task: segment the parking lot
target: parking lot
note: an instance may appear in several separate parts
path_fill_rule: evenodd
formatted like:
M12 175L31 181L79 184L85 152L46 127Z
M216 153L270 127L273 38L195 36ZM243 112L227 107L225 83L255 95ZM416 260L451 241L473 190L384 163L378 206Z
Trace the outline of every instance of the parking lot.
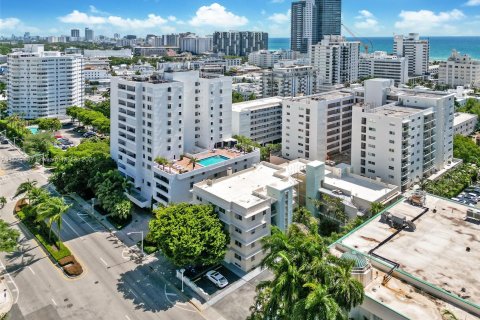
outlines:
M82 138L83 140L83 133L78 132L74 130L77 126L72 124L73 123L64 123L61 130L58 131L58 135L62 136L62 138L65 138L73 142L73 145L76 146L80 144L81 140Z
M474 208L480 209L480 186L478 185L473 185L469 187L468 187L461 193L457 196L450 199L457 202L458 202L471 207L476 207Z
M216 267L203 272L195 277L191 280L199 287L203 289L210 297L214 297L217 294L226 289L240 279L240 277L222 265ZM228 281L228 285L223 288L219 288L212 282L206 277L206 272L211 270L215 270L225 277Z

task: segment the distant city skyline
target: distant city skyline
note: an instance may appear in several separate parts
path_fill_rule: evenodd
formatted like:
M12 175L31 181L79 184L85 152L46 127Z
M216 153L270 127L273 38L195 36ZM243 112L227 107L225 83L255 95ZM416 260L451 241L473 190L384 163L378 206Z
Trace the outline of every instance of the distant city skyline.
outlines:
M25 2L11 2L3 5L0 20L0 36L21 35L25 32L29 32L33 35L48 36L70 35L70 29L80 29L82 37L85 26L93 29L96 35L113 36L114 32L122 35L133 34L143 37L147 34L161 34L191 31L201 35L210 34L214 31L243 30L264 31L269 33L271 37L290 37L290 0L249 0L241 1L227 0L209 1L199 0L169 1L165 0L117 1L108 0L81 4L77 2L54 0L47 0L40 2L28 1L28 10L25 10ZM370 0L359 1L351 0L344 0L342 6L342 21L360 36L390 36L394 33L418 32L425 36L446 35L479 35L480 19L480 0L441 1L425 0L401 0L393 2Z

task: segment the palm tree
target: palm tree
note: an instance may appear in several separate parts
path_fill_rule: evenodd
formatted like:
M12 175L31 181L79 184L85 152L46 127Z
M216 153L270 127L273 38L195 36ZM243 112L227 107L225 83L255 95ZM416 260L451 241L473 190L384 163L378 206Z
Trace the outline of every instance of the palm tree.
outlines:
M21 194L26 193L28 197L28 193L32 191L36 186L38 182L35 180L30 181L29 179L25 182L21 183L17 189L16 194L13 196L15 197Z
M47 224L49 229L49 240L51 239L51 235L53 223L57 223L58 232L58 236L61 241L61 231L63 214L67 212L70 207L71 206L66 204L63 198L55 197L51 197L46 201L42 203L37 206L37 217L36 221L40 222L41 221L47 220Z
M0 209L3 209L7 202L7 201L6 197L2 196L0 198Z
M351 276L353 266L353 262L346 265L343 263L331 264L332 271L328 279L330 291L339 305L346 310L349 310L362 303L364 299L364 290L362 284Z
M190 164L188 165L192 164L193 168L194 171L195 169L196 164L200 161L197 158L193 157L191 157L188 164Z
M168 159L167 159L163 157L156 157L154 160L157 164L162 166L162 170L164 170L165 169L165 165L168 165L169 163Z
M310 319L315 320L320 319L324 320L335 319L340 319L344 317L344 314L334 298L328 291L327 287L317 282L309 282L302 287L309 289L308 295L293 305L293 318L298 319Z
M447 320L458 320L458 317L452 312L449 310L446 309L442 310L442 319Z
M377 214L384 210L385 209L385 205L381 203L377 202L373 202L371 205L370 212L372 215L372 216Z

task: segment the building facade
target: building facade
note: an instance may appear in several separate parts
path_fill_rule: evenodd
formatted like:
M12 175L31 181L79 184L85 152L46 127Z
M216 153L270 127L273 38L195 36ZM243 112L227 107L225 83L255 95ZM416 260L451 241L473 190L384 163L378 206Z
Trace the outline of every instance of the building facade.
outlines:
M352 146L351 161L354 172L372 178L380 178L385 182L399 186L403 190L411 186L418 181L446 167L453 159L454 94L430 91L399 89L393 88L393 81L384 79L374 79L365 81L365 91L363 104L353 107L353 120L352 131L360 134L352 135Z
M213 37L213 52L220 53L231 56L247 56L252 52L268 49L268 33L252 31L231 31L229 32L214 32Z
M235 135L239 135L247 137L251 139L255 142L264 145L271 143L277 143L281 141L282 137L282 99L278 97L272 97L233 104L232 111L232 133Z
M286 97L293 97L301 95L310 95L316 93L317 82L317 71L312 66L296 65L292 63L280 63L275 65L272 70L264 71L262 75L261 83L262 97L273 97L277 96Z
M400 57L404 57L408 59L409 76L413 77L416 76L424 76L428 74L430 47L429 40L424 39L420 39L419 34L415 33L411 33L407 36L399 35L394 35L394 45L393 50L396 55Z
M390 55L383 51L378 51L368 54L360 54L359 67L359 78L377 78L390 79L394 80L396 84L404 84L408 82L408 59L404 57L399 57L395 55Z
M66 108L74 105L83 107L84 99L83 57L79 55L63 55L59 52L45 52L43 45L31 45L24 45L23 51L15 52L8 55L8 114L16 114L27 119L33 119L43 117L61 117L66 115Z
M312 46L310 55L311 59L311 65L318 70L318 76L317 83L324 85L333 85L337 84L350 83L358 80L360 47L360 42L356 41L347 41L343 36L325 36L321 42Z
M292 2L291 11L291 49L303 53L308 53L312 46L321 41L325 36L332 35L341 35L341 0L301 0Z
M185 37L180 38L180 51L185 52L189 52L195 54L201 54L209 52L212 52L213 48L213 38L209 36L205 37L199 37L194 35L190 35Z
M92 29L86 28L85 29L85 41L90 42L92 42L94 39L94 31Z
M80 37L80 30L78 29L71 29L71 38L74 38L78 40Z
M350 153L352 142L352 107L355 103L355 96L352 90L339 90L326 93L303 97L291 98L284 99L282 104L283 108L282 113L282 155L287 159L292 159L303 158L309 160L317 160L322 161L329 160L333 155L341 153Z
M476 132L478 123L478 115L466 113L461 113L457 112L454 116L454 123L453 127L455 135L459 135L468 136Z
M480 60L473 59L468 55L462 55L454 49L451 55L446 61L441 61L439 66L438 81L441 84L447 85L455 89L457 86L472 87L476 87L480 86Z
M164 76L136 77L125 79L118 77L113 78L111 84L111 156L117 162L119 169L133 184L135 189L129 197L138 205L144 207L151 205L190 201L192 184L208 178L225 175L228 168L235 172L246 168L259 161L259 150L246 153L232 151L226 147L231 145L231 81L229 77L200 75L198 71L182 71L180 72L165 72ZM170 165L160 165L154 161L159 157L167 159ZM190 160L198 158L198 163Z

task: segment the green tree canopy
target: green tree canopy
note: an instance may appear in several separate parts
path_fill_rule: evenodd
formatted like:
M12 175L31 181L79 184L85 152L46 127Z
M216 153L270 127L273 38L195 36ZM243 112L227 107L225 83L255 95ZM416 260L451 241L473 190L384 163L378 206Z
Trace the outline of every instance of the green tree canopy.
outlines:
M61 129L62 127L62 125L59 119L53 118L41 118L37 120L38 127L40 130L53 131L57 131Z
M346 319L350 310L363 302L364 294L363 285L351 276L353 262L338 258L330 254L326 243L318 234L316 230L308 227L311 222L308 211L297 212L296 219L301 219L290 226L285 234L276 227L272 227L272 235L263 239L264 249L268 252L262 262L262 266L269 268L274 274L273 279L261 282L257 287L257 295L254 304L251 308L252 313L249 319L253 320L262 319L312 319L319 320Z
M17 230L12 229L9 225L9 224L2 220L0 220L0 252L14 252L17 247L17 240L20 234Z
M39 153L48 154L50 147L54 144L55 139L51 132L40 132L36 134L27 135L24 140L23 145L25 152L30 155Z
M175 265L179 267L194 266L204 266L217 264L223 260L229 240L215 211L213 206L207 205L194 205L183 203L154 210L157 219L151 220L149 226L150 230L149 237Z

